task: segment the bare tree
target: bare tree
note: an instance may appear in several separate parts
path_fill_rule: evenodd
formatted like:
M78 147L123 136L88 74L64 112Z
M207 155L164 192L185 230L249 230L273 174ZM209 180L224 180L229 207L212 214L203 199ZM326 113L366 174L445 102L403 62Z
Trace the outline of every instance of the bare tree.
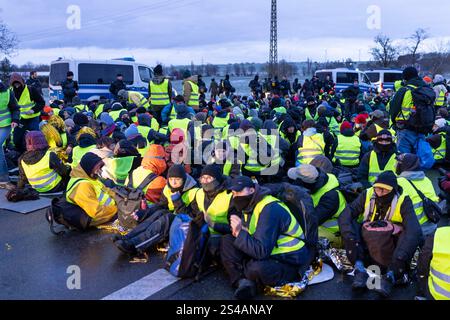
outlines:
M426 30L422 28L418 28L412 35L407 38L407 40L409 40L410 45L407 49L408 53L411 54L411 64L414 65L417 63L419 50L420 46L422 45L425 40L429 38L429 35Z
M6 24L4 24L0 19L0 52L6 55L7 56L9 56L15 52L17 48L18 42L18 40L15 34L11 31L9 29Z
M447 69L445 68L450 62L450 41L448 42L439 41L435 44L433 48L433 52L429 54L429 65L427 69L433 74L438 74L442 73Z
M379 63L383 67L388 67L392 65L399 55L399 48L394 45L392 40L388 36L383 34L380 34L374 38L374 43L375 41L376 46L370 49L370 53L372 54L374 60Z

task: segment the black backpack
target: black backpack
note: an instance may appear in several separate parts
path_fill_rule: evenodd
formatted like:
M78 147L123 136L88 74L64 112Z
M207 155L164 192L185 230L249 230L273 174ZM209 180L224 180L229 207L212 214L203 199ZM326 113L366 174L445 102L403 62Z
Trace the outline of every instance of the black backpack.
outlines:
M435 122L436 114L434 104L436 97L435 93L433 89L427 86L422 86L415 88L407 85L407 89L411 91L413 102L415 109L411 111L410 116L406 121L406 127L416 132L424 134L428 134L432 132L432 129Z
M66 231L56 231L55 227L55 223L65 226L67 229L71 230L84 231L88 229L92 220L92 218L84 212L84 210L78 206L67 202L65 198L53 198L50 206L46 212L46 218L50 225L50 230L53 234L58 235L64 234Z

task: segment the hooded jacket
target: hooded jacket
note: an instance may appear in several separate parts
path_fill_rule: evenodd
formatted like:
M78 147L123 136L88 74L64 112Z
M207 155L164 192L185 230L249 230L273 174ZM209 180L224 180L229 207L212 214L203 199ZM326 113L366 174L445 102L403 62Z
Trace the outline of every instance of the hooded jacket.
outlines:
M379 147L377 143L373 143L373 150L365 154L362 158L359 165L357 177L358 181L362 184L364 188L368 188L372 185L368 182L369 172L370 157L372 152L376 152L378 162L380 169L384 168L390 159L392 155L397 153L397 148L395 144L396 143L392 143L390 148L388 152L382 152Z
M12 122L19 123L20 115L20 108L18 104L13 91L11 89L10 94L10 96L8 106L7 106L11 115ZM8 89L1 81L0 83L0 93L5 93Z
M406 263L410 261L422 238L422 231L418 221L410 198L407 195L400 209L403 230L399 240L394 251L389 269L395 272L399 266L404 267ZM344 242L350 261L354 264L356 260L364 260L364 250L362 244L363 240L361 236L361 224L357 222L358 217L365 212L365 202L367 191L365 189L354 202L346 206L338 219L340 232ZM400 195L403 191L399 186Z
M18 160L19 168L19 177L17 187L20 189L24 188L28 181L24 170L22 164L22 160L28 165L32 165L38 163L45 155L48 149L43 150L26 151ZM58 157L56 153L52 152L50 154L49 168L55 170L56 173L63 178L59 184L53 189L48 192L58 192L64 190L67 182L67 178L69 174L69 170L62 162Z
M30 93L30 100L35 103L35 106L31 109L36 113L41 113L45 105L45 101L39 92L36 88L31 86L27 86ZM18 88L13 87L13 91L15 98L17 102L19 101L24 89L26 84L25 83L23 79L19 74L15 73L11 76L11 77L10 81L11 85L15 82L19 82L21 85L21 87L17 89Z
M108 206L102 205L101 206L93 185L92 180L84 170L79 165L73 169L70 175L73 178L84 179L84 180L71 189L67 197L86 212L92 219L91 226L97 226L111 221L117 213L117 207L114 201ZM103 187L103 191L107 193L112 198L114 198L114 192L106 187Z
M259 218L255 233L251 236L245 228L249 227L242 217L243 228L234 242L234 246L248 256L255 260L275 259L281 262L292 265L301 266L304 261L302 252L305 247L298 251L284 254L279 254L272 256L271 253L276 244L279 237L282 233L288 230L291 220L289 213L276 201L265 206L261 212ZM257 184L254 195L249 205L244 211L249 214L247 222L251 221L251 217L255 207L265 196L270 195L270 189L262 188Z
M438 98L442 91L445 95L447 92L447 88L446 86L444 77L441 75L436 75L433 81L434 84L433 89L436 95L436 98Z

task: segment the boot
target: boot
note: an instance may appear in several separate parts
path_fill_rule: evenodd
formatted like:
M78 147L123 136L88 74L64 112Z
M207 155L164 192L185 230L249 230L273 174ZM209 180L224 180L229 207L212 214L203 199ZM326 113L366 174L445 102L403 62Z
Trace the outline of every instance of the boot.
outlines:
M125 240L118 240L113 243L117 246L118 249L124 253L131 255L136 255L137 253L137 251L135 247L131 244Z
M234 294L235 298L239 300L249 300L255 297L256 295L256 285L254 282L247 279L241 279L238 284L238 288L236 290Z
M369 277L366 271L360 271L356 269L355 271L354 278L352 285L352 289L355 290L359 290L367 288L367 281Z
M394 284L394 281L389 277L385 275L384 274L381 278L380 283L380 287L374 290L384 298L389 298L392 292Z

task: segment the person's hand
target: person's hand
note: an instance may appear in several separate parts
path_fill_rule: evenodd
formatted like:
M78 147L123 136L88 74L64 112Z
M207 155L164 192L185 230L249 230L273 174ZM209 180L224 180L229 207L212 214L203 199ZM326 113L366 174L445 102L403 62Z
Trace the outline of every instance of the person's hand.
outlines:
M13 129L17 127L18 125L18 123L14 122L11 123L11 128Z
M67 147L66 150L66 154L68 155L72 153L72 147Z
M237 238L239 234L242 229L242 221L238 216L234 215L233 214L230 218L230 223L232 231L232 235Z

